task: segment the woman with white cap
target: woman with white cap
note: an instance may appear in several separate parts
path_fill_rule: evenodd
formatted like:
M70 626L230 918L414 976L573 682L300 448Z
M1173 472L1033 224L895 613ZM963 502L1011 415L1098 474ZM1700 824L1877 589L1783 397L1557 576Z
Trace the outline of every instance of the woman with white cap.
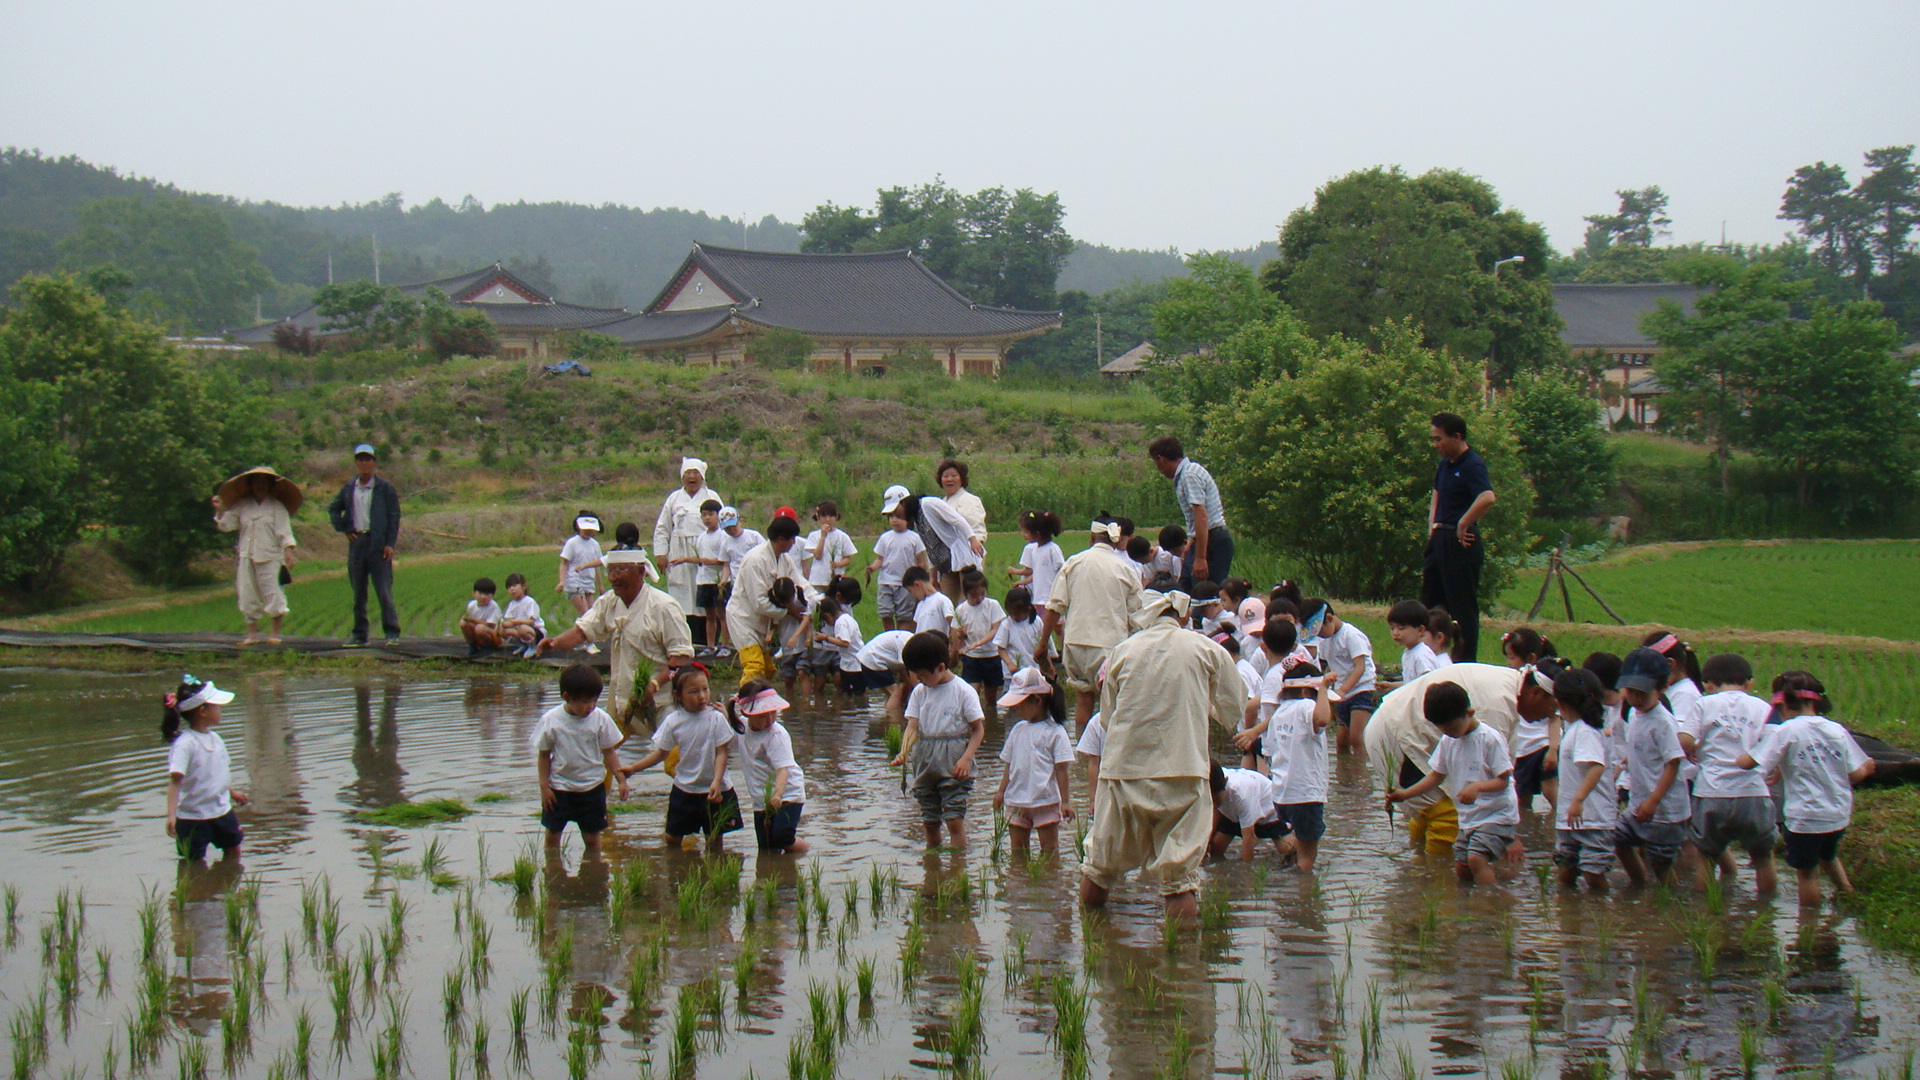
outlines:
M290 515L304 500L299 486L262 465L228 479L211 499L215 523L220 532L238 532L236 581L237 605L247 621L242 645L258 644L259 621L263 616L271 619L268 644L280 645L283 620L289 609L279 577L283 567L289 569L297 563L296 541L291 530Z
M667 579L667 592L679 605L685 614L695 645L707 645L705 611L696 606L697 542L705 530L701 520L700 506L709 498L724 504L725 499L706 485L707 463L696 457L684 456L681 463L681 486L666 497L657 520L653 537L653 554L661 563Z

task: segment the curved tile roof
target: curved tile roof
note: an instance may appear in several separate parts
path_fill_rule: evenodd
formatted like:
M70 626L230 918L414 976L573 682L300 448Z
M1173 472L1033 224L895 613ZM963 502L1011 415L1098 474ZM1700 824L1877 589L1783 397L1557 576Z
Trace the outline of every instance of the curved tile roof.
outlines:
M1640 328L1640 320L1655 309L1661 300L1670 300L1690 313L1701 290L1696 286L1678 283L1614 284L1560 283L1552 286L1554 304L1564 323L1562 338L1568 348L1575 350L1609 347L1652 348L1657 344Z

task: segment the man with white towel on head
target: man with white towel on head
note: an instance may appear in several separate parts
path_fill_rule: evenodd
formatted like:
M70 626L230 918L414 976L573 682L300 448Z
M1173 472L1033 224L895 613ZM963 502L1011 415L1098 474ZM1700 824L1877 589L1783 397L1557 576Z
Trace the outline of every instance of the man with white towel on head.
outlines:
M1121 529L1106 514L1092 523L1090 547L1068 559L1058 574L1044 616L1034 660L1044 670L1052 670L1047 646L1055 630L1064 625L1061 677L1066 687L1076 693L1076 731L1083 730L1093 713L1098 672L1109 651L1129 636L1129 617L1141 607L1142 591L1138 573L1129 561L1114 555Z
M701 519L700 506L709 498L725 505L725 500L706 484L707 462L696 457L684 456L681 463L681 485L666 497L656 522L652 550L666 576L666 591L686 615L693 641L698 645L715 644L706 641L705 611L696 605L697 543L706 530Z

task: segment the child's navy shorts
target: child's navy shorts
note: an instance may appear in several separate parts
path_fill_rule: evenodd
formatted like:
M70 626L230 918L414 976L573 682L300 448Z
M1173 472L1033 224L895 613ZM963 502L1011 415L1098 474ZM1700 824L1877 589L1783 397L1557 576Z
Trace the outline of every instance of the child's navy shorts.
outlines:
M554 806L542 808L541 821L543 828L552 833L560 833L569 822L576 825L582 834L596 834L604 830L608 824L606 783L585 791L553 790Z
M965 682L998 690L1004 684L1004 667L998 655L991 657L962 656L962 677Z
M1523 801L1542 793L1544 781L1558 779L1558 766L1548 767L1545 762L1549 747L1542 748L1514 760L1513 780L1517 797Z
M788 802L773 811L757 810L753 812L753 824L757 847L766 850L783 851L793 846L797 838L797 828L802 816L803 804Z
M225 853L238 848L242 844L243 834L234 811L230 810L219 817L211 819L193 819L175 818L175 844L180 857L196 861L203 860L210 844Z
M1255 823L1252 830L1256 838L1275 840L1282 838L1287 834L1287 827L1284 822L1276 818ZM1237 822L1216 813L1214 831L1219 834L1236 838L1242 838L1246 830Z
M718 803L710 802L703 793L686 792L676 786L670 792L666 817L665 830L668 835L679 837L698 834L716 836L742 828L743 824L736 794L730 789L724 792L722 800Z
M721 606L720 595L720 586L716 583L702 583L695 586L695 607L704 611L713 611Z
M1336 721L1339 727L1350 726L1351 712L1358 710L1371 713L1374 709L1374 691L1368 690L1351 694L1335 704Z
M1785 831L1785 860L1790 867L1800 871L1816 869L1820 864L1837 858L1838 846L1846 830L1821 833L1797 833L1790 830Z

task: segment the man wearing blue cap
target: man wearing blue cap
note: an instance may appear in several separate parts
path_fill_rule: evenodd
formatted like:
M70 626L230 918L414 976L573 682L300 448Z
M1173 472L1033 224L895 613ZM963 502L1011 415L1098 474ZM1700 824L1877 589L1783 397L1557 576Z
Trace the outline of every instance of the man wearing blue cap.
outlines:
M392 568L401 515L397 491L389 481L377 475L377 461L374 446L363 442L354 448L355 477L346 483L327 509L333 528L348 537L347 570L354 597L354 626L350 645L357 647L367 645L370 627L367 609L367 588L370 580L381 606L385 643L398 643L401 625L392 595Z

